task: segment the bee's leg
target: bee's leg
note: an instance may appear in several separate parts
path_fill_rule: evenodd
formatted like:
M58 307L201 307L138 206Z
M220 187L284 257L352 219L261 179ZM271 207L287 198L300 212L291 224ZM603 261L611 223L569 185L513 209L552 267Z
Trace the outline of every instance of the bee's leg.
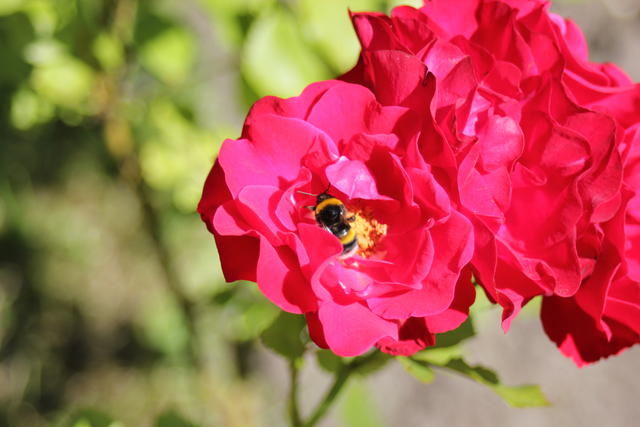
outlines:
M311 210L311 211L315 210L315 206L305 206L305 208Z
M349 217L345 217L345 220L349 222L354 222L356 218L355 215L353 215Z

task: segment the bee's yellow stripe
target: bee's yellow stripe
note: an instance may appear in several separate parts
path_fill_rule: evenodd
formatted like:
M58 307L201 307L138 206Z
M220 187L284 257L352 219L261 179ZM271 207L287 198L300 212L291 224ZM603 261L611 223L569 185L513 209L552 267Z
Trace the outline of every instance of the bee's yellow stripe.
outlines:
M341 238L340 239L341 244L346 245L354 241L356 237L355 229L351 228L350 228L346 235Z
M330 205L337 205L339 206L344 204L338 199L336 198L329 198L325 200L316 205L315 209L315 213L319 213L321 210Z

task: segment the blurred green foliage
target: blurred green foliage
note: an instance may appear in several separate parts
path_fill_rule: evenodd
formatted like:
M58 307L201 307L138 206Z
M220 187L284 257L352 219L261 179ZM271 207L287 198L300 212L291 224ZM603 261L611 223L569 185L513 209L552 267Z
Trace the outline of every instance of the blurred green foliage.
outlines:
M371 394L362 381L354 381L349 386L346 391L340 406L340 418L344 427L358 427L362 426L373 427L383 427L385 424L381 421L382 417L378 408L372 398Z
M184 0L0 0L0 8L0 258L0 426L55 425L81 427L154 425L163 427L202 425L246 426L283 424L284 403L256 379L258 337L265 331L263 343L294 359L310 346L299 319L287 322L251 283L224 284L213 243L195 212L202 185L223 139L237 137L250 104L263 95L293 96L312 81L335 77L354 65L359 48L349 20L348 10L387 10L398 4L421 5L421 0L370 0ZM347 394L342 414L347 425L358 425L353 419L374 420L365 390L357 384ZM346 362L325 351L317 353L320 367L338 373ZM381 354L362 373L384 366L390 358Z

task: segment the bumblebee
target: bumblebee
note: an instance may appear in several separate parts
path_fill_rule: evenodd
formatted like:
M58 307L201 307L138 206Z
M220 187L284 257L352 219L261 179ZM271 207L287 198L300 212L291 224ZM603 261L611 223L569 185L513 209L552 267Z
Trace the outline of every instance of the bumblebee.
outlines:
M349 223L355 220L355 216L348 216L348 212L344 204L338 199L325 191L316 196L316 205L308 207L314 211L316 221L318 225L327 230L340 240L343 247L342 256L349 256L354 252L358 245L356 232ZM305 194L312 195L314 194L299 192Z

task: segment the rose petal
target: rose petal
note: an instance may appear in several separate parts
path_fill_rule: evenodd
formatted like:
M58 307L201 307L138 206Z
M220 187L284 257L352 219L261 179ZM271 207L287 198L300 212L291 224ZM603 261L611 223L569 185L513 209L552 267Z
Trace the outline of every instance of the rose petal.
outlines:
M274 248L266 238L260 238L260 252L257 269L257 284L261 291L275 304L287 312L299 314L317 310L317 302L310 285L300 270L296 256L290 248L285 246Z
M324 302L319 305L318 315L327 344L332 351L338 355L345 357L350 357L360 355L369 349L377 342L385 337L398 338L398 329L395 323L378 317L362 304L356 303L345 305L341 305L330 302Z
M386 337L380 340L375 344L382 352L394 355L409 356L427 347L435 344L435 339L433 335L428 329L424 318L418 318L412 317L403 322L399 329L399 336L397 340L390 337Z

